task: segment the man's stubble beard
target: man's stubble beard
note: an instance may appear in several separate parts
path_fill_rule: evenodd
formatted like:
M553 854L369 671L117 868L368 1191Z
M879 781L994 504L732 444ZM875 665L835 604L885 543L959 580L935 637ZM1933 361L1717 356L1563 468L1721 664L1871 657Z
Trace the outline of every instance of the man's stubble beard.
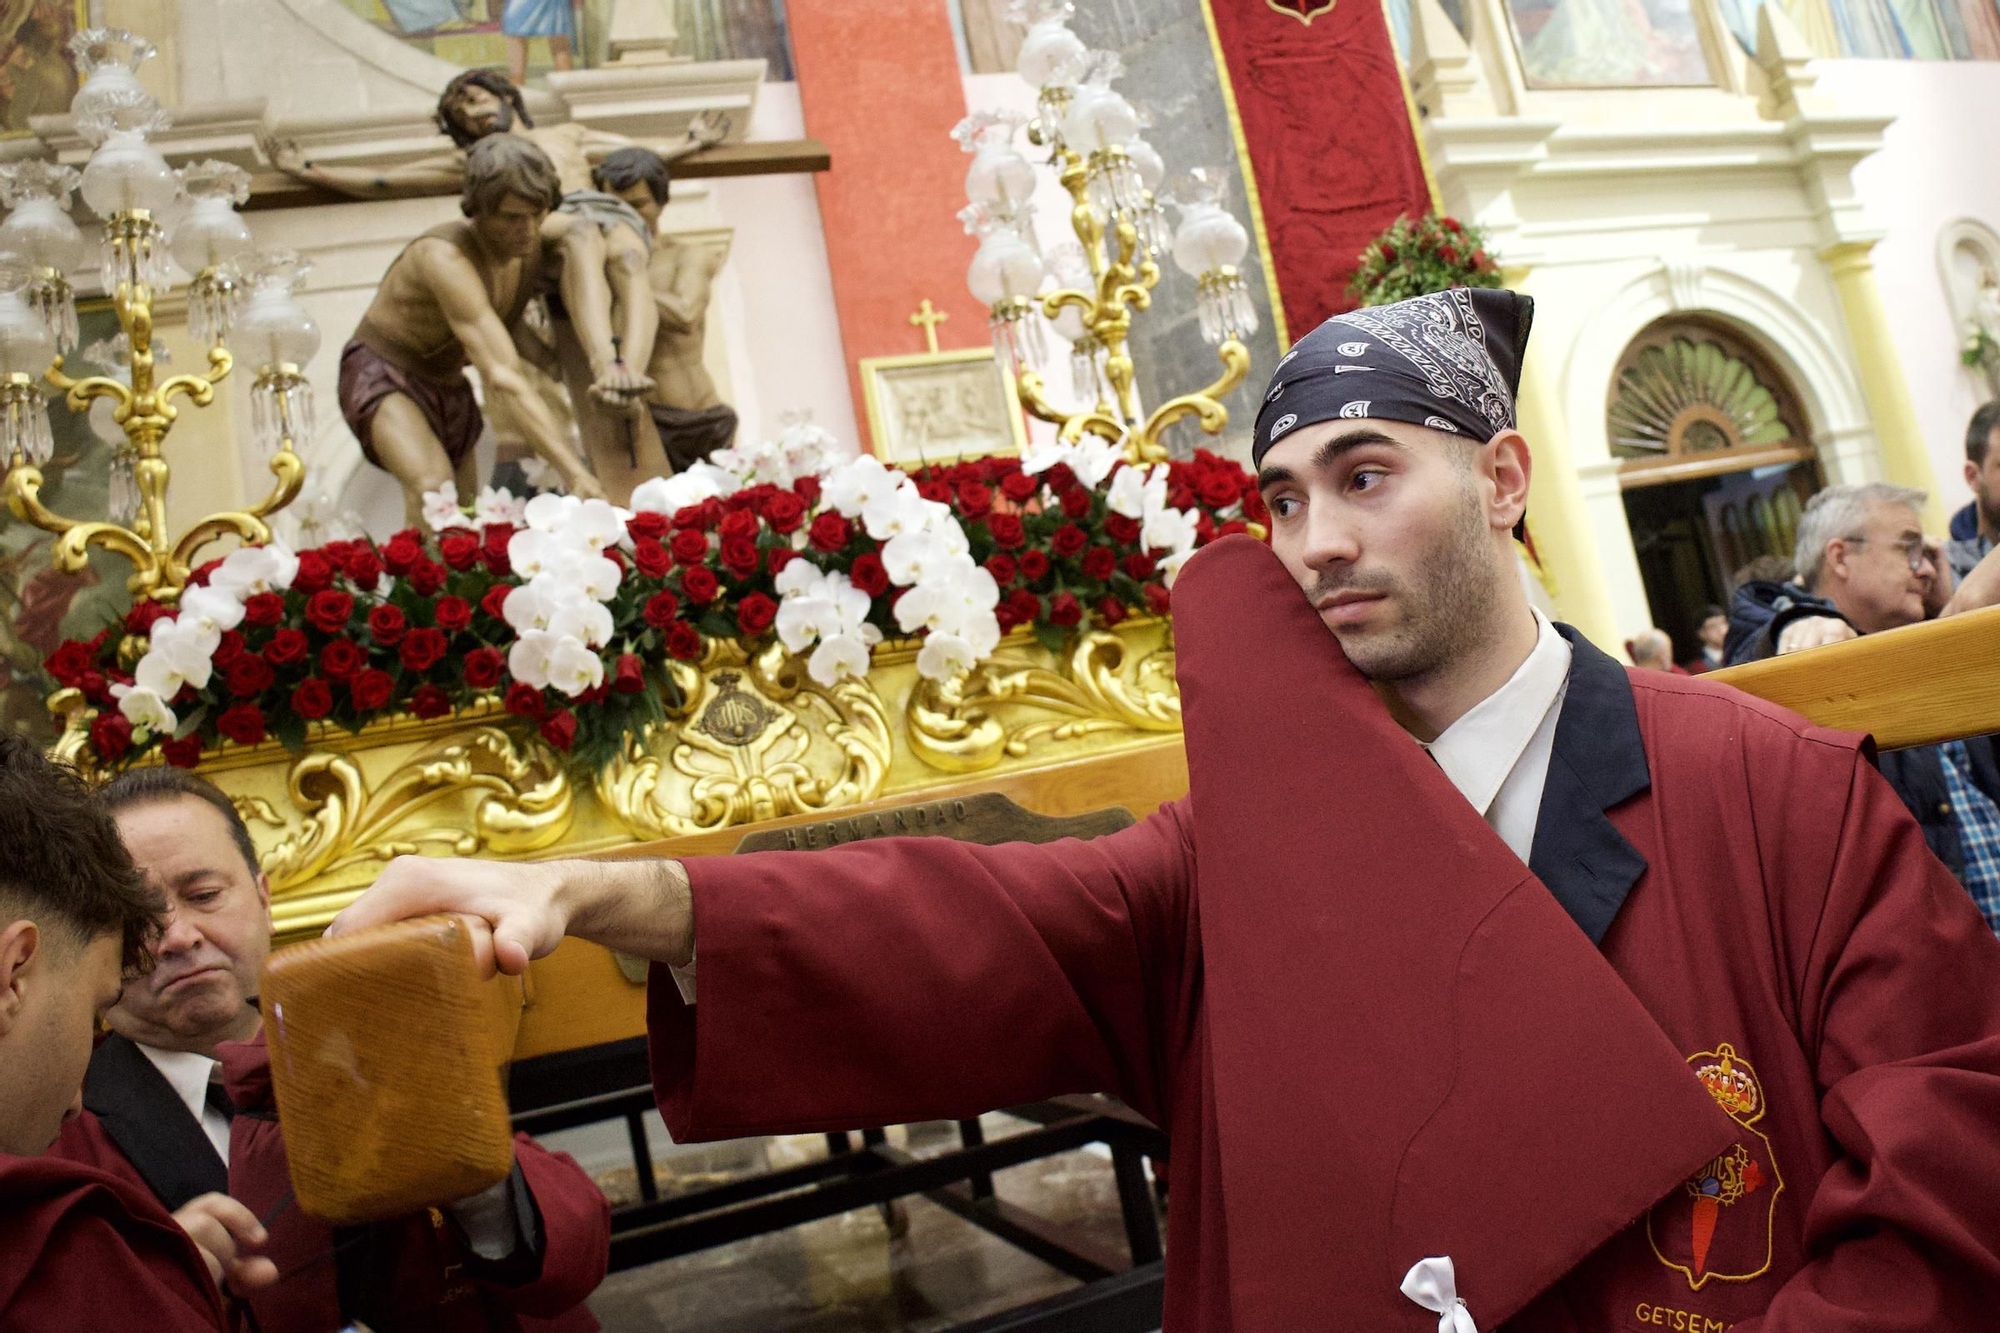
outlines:
M1372 634L1335 635L1351 663L1370 681L1399 682L1434 675L1454 661L1477 656L1498 639L1499 628L1493 619L1501 573L1492 561L1491 536L1476 489L1467 475L1451 522L1432 558L1417 568L1408 587L1378 580L1347 580L1313 589L1314 598L1345 588L1391 593L1403 613L1403 621L1392 629Z

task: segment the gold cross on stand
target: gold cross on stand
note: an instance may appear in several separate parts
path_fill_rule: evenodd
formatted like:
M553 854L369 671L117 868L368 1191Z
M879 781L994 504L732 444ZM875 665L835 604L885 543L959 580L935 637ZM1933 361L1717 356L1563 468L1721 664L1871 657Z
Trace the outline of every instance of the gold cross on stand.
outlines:
M926 298L922 300L918 311L908 317L909 323L923 327L929 354L936 354L939 350L936 326L950 318L949 314L935 309L931 301Z

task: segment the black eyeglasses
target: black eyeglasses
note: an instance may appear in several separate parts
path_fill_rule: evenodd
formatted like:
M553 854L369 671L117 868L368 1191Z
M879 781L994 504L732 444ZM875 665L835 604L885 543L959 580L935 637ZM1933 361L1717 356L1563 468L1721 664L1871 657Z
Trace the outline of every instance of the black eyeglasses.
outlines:
M1912 573L1920 572L1927 561L1932 561L1934 557L1921 536L1908 536L1891 540L1890 544L1902 550ZM1864 534L1849 536L1843 539L1850 544L1866 544L1870 539Z

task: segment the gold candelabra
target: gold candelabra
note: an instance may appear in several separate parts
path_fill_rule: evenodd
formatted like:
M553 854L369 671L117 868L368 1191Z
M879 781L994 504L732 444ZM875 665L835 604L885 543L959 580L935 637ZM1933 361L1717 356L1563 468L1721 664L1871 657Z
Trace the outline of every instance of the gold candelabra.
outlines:
M13 209L0 231L0 418L0 454L9 461L5 499L16 517L56 535L51 563L67 573L83 570L92 546L114 551L133 562L128 585L135 598L173 606L188 582L194 558L211 540L232 534L248 545L271 540L267 519L298 496L306 472L292 439L310 427L310 390L299 369L317 346L318 332L292 293L304 268L286 251L248 259L251 237L234 208L247 198L248 174L213 161L173 172L146 139L169 123L164 112L137 83L133 71L152 51L151 43L119 29L81 32L72 44L86 77L71 109L78 129L98 145L83 173L37 161L0 169L0 194ZM224 343L233 325L262 356L253 392L259 433L272 448L273 489L252 507L209 514L175 536L166 513L171 470L162 448L185 402L206 408L236 359ZM95 400L107 399L125 440L114 445L114 481L129 474L129 520L81 520L58 514L41 499L52 443L40 379L60 390L70 411L87 414ZM69 193L80 186L85 200L103 219L102 276L123 335L130 383L105 375L74 378L64 372L64 356L78 341L72 286L65 271L86 262L88 248L68 213ZM169 255L190 272L190 329L208 347L206 371L158 378L154 337L156 294L166 287ZM186 210L171 239L159 219L160 210L185 199Z

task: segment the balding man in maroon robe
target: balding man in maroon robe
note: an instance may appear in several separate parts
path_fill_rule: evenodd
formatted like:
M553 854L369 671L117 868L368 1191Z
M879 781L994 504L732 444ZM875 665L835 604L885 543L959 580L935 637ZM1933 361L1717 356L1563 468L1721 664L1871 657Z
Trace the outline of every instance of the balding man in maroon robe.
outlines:
M1173 594L1191 793L1131 829L1089 842L988 848L926 838L668 864L398 862L334 929L448 909L487 919L498 964L516 972L570 933L657 960L648 1007L656 1093L676 1138L730 1137L953 1117L1075 1090L1112 1090L1164 1126L1171 1143L1167 1331L1478 1328L1842 1333L1981 1327L2000 1295L2000 948L1870 763L1865 743L1716 685L1624 668L1528 608L1508 538L1525 510L1531 459L1512 412L1530 306L1512 293L1455 291L1329 320L1280 364L1255 437L1273 549L1236 537L1194 556Z

